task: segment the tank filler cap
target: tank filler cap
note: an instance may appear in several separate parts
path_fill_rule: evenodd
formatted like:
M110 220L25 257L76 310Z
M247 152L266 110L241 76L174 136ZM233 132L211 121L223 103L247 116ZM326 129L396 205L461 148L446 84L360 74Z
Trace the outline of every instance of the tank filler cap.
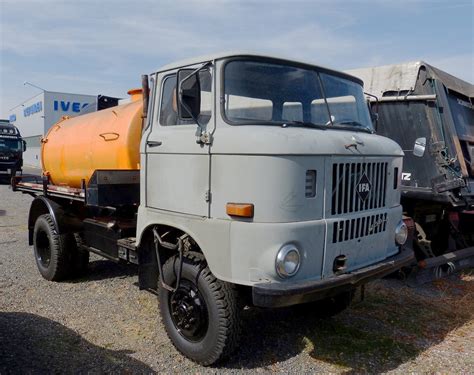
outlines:
M142 88L134 88L136 89L131 89L126 93L129 94L131 97L131 101L134 102L140 100L142 100L142 95L143 91Z

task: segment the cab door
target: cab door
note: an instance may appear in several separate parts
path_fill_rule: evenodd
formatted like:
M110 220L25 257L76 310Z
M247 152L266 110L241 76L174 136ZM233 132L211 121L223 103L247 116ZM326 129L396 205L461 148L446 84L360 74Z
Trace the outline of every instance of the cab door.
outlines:
M178 119L176 98L177 70L158 74L151 128L145 142L146 194L145 202L147 207L187 214L208 217L209 213L209 202L208 198L210 166L210 154L209 145L201 144L196 141L199 128L194 120L186 121ZM212 111L212 83L213 79L212 68L208 66L199 72L201 88L201 113L198 119L201 125L208 128L213 128L214 118ZM200 66L191 66L190 69L195 69Z

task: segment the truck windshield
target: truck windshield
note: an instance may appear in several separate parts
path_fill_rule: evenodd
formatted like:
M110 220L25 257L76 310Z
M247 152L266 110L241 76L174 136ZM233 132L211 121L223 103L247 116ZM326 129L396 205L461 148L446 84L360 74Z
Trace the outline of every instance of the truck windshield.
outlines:
M0 137L0 151L11 150L17 151L22 149L21 141L17 139L3 138Z
M457 132L459 137L466 140L470 141L474 141L474 107L471 103L468 98L459 96L453 92L448 93L448 100L451 111Z
M223 102L225 119L232 124L265 124L272 125L291 124L329 126L333 125L345 128L361 128L372 131L372 125L361 85L349 79L314 69L301 67L283 63L245 60L232 60L225 65L224 80Z

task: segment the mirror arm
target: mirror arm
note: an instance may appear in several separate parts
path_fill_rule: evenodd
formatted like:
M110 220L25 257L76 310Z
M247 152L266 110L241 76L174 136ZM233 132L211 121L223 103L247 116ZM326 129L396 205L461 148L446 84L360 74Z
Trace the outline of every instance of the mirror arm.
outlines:
M210 135L206 134L203 134L203 125L199 122L198 118L192 115L192 112L190 108L182 100L182 92L181 88L183 83L191 77L196 74L201 70L206 67L212 64L212 62L211 61L207 61L199 67L193 71L185 78L179 83L179 100L180 102L186 109L198 126L200 130L200 132L197 138L196 142L199 143L206 143L204 144L210 143Z
M378 110L379 100L377 96L366 92L364 92L364 95L374 98L375 98L376 105L375 106L375 111L372 111L372 109L370 106L371 115L373 112L376 116L375 121L375 131L377 131L378 123ZM370 101L369 102L370 104Z

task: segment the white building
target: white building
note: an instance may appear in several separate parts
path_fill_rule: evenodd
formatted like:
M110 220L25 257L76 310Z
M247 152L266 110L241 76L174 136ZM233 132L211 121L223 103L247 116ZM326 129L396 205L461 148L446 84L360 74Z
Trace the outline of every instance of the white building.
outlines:
M41 137L57 122L64 116L69 116L71 117L109 107L113 105L117 105L117 99L105 96L87 95L44 91L39 94L18 105L10 110L9 119L14 125L18 127L24 140L27 142L27 150L24 154L24 164L27 165L41 167Z

